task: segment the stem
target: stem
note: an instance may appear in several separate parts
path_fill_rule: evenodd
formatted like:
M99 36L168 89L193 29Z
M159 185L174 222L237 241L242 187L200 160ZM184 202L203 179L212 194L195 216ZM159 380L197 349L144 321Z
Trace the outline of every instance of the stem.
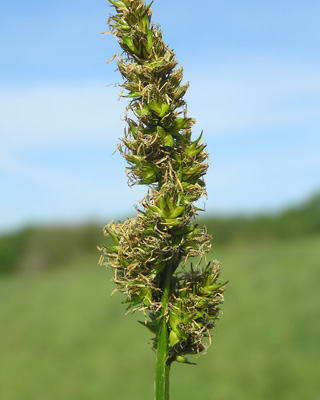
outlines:
M170 365L167 361L168 357L169 341L169 335L167 323L166 318L166 313L169 294L170 288L170 284L172 273L172 265L170 262L167 267L164 284L162 297L161 298L162 307L161 311L161 315L158 322L157 337L157 358L155 374L155 400L169 400L169 381Z
M166 317L162 316L159 323L157 345L157 360L155 376L155 388L156 400L169 400L169 381L170 365L166 361L168 353L168 330L165 318Z

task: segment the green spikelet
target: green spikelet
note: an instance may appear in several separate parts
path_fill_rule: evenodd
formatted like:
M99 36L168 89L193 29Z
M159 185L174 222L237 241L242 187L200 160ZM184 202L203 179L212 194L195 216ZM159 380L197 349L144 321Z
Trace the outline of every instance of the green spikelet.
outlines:
M201 140L202 134L194 141L191 137L191 129L195 121L187 116L184 97L189 85L182 83L183 69L178 67L174 52L164 44L160 27L151 23L151 8L141 0L110 1L117 12L109 18L109 28L117 39L123 51L123 57L118 59L118 67L123 79L124 96L130 100L126 113L127 126L120 150L128 165L127 171L131 184L143 184L149 187L147 195L141 202L141 208L135 217L116 224L112 221L104 229L105 235L113 238L114 246L101 246L102 255L108 265L114 269L114 281L119 289L126 297L126 302L130 310L143 310L150 320L142 324L155 333L154 348L158 346L159 319L166 318L169 342L167 365L173 361L188 362L184 355L201 353L207 346L204 338L210 338L210 332L219 316L219 307L223 300L224 284L218 281L220 265L214 262L201 269L199 265L187 269L187 261L194 257L201 261L211 250L211 237L204 229L193 224L197 209L193 203L206 194L204 176L208 167L208 155Z

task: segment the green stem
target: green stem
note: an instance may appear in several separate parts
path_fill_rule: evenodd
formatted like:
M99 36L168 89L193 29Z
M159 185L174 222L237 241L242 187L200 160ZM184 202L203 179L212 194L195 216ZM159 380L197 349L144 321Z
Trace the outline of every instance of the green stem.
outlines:
M167 267L163 289L163 293L161 299L162 307L161 311L161 315L158 322L157 337L157 358L155 374L155 400L169 400L169 381L170 365L168 362L169 338L169 333L167 324L166 317L167 306L170 288L170 284L172 273L172 264L170 263Z

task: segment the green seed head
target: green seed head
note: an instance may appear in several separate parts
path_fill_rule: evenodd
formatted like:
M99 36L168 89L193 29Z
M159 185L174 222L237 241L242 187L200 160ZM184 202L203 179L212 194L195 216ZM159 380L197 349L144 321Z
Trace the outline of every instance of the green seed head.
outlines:
M157 334L157 322L161 316L167 317L169 332L169 361L188 362L183 355L199 353L206 349L205 339L210 337L210 331L219 317L219 306L223 300L224 284L218 281L220 267L218 263L209 264L204 268L200 268L200 262L211 250L211 236L203 229L194 224L194 219L199 209L193 203L206 194L204 176L208 167L206 147L202 142L202 133L196 140L192 139L192 129L195 119L188 118L184 98L190 84L182 84L183 69L178 67L174 52L164 44L160 28L151 22L151 4L146 5L143 0L109 0L117 12L109 18L110 31L115 35L126 56L117 60L118 68L123 78L123 96L130 99L126 112L127 127L119 150L128 163L127 173L131 184L143 184L148 186L148 193L142 201L136 217L117 223L112 222L105 227L104 232L113 241L113 245L101 247L102 254L114 271L114 280L119 290L124 293L129 310L141 309L151 319L142 324ZM169 293L166 298L165 310L161 300L168 270L171 274ZM186 267L191 257L197 257L198 268Z

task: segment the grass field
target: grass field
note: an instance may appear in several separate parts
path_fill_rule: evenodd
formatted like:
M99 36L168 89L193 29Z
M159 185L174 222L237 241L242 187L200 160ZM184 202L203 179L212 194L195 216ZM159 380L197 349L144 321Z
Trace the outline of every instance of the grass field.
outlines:
M97 255L88 255L46 272L3 276L0 283L0 400L90 400L125 399L136 400L153 399L153 370L155 358L147 343L150 339L150 333L135 321L143 317L137 314L124 317L124 307L121 303L121 294L109 297L114 285L110 282L111 273L96 265ZM171 399L176 400L271 400L316 400L320 392L320 298L319 294L320 272L320 236L278 241L271 240L217 245L214 257L223 261L223 279L229 279L222 319L218 323L208 354L197 359L198 366L173 364L171 378Z

